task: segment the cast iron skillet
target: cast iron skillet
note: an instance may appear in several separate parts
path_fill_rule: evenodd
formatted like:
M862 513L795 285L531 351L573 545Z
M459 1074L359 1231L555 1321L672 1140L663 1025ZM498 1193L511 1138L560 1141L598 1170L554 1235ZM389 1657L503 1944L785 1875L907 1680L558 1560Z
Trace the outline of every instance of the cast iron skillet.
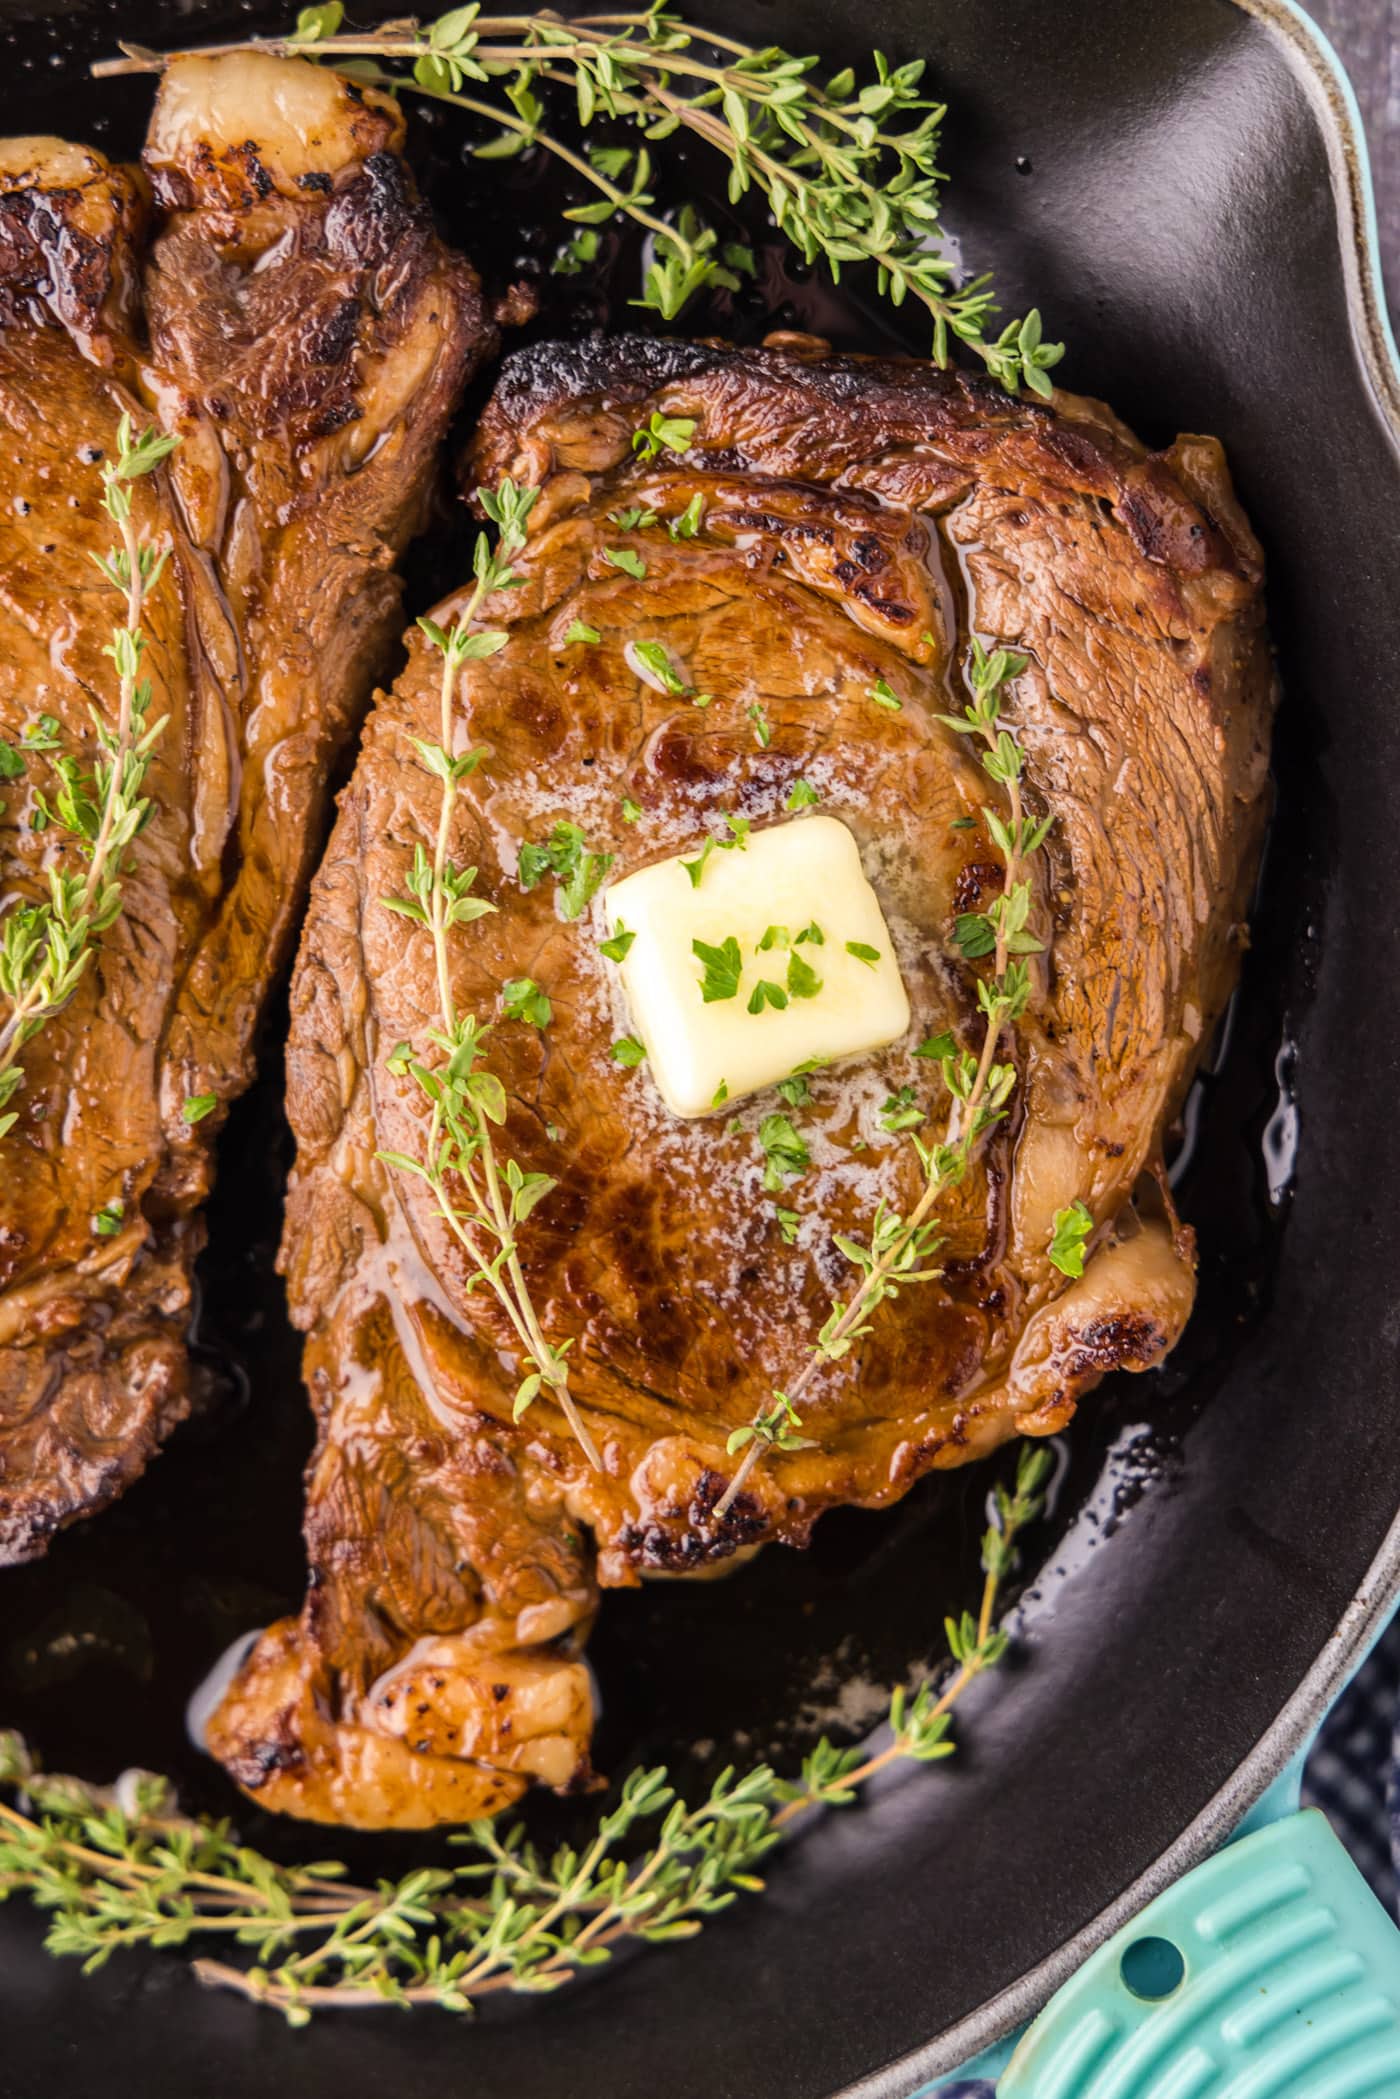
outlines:
M1270 558L1272 615L1286 691L1276 761L1280 800L1254 939L1226 1048L1193 1101L1180 1198L1202 1234L1202 1303L1184 1346L1157 1377L1113 1382L1082 1411L1019 1613L1020 1660L968 1702L961 1757L811 1831L774 1865L770 1887L688 1945L650 1953L543 2002L496 2005L472 2028L431 2013L359 2015L296 2033L238 2000L200 1993L175 1955L117 1962L93 1980L42 1953L37 1920L16 1908L0 1919L0 2092L4 2099L242 2099L275 2089L334 2099L413 2088L483 2099L656 2099L905 2095L1032 2012L1095 1942L1230 1829L1320 1713L1400 1585L1396 1274L1400 1267L1395 777L1400 770L1400 630L1391 523L1400 489L1400 402L1367 254L1361 146L1326 56L1279 0L1135 0L696 1L702 15L841 60L923 53L950 105L951 224L1016 309L1036 300L1072 346L1065 383L1107 397L1150 440L1191 428L1219 432ZM284 1159L275 1022L265 1083L229 1126L203 1281L208 1408L119 1509L61 1540L46 1565L0 1577L0 1718L28 1729L52 1765L106 1777L133 1760L175 1772L193 1805L227 1810L233 1796L182 1739L182 1699L228 1638L300 1598L297 1471L308 1428L271 1259ZM972 1596L985 1473L929 1482L892 1517L829 1517L810 1556L774 1553L729 1586L609 1598L594 1653L607 1702L599 1748L607 1769L668 1757L688 1784L728 1757L794 1756L821 1725L868 1726L882 1686L936 1653L943 1609ZM138 144L150 88L91 86L85 66L121 33L157 45L285 21L265 0L1 2L5 128L66 131L123 152ZM554 189L530 168L464 169L453 133L414 119L426 179L448 226L497 282L553 242ZM752 338L776 317L870 346L891 339L860 293L836 300L766 251L761 289L686 321ZM562 284L541 328L620 320L634 259L623 250L602 285ZM251 1840L305 1856L328 1843L242 1810ZM357 1871L402 1871L414 1848L366 1843L349 1852ZM412 579L422 599L460 559L449 530Z

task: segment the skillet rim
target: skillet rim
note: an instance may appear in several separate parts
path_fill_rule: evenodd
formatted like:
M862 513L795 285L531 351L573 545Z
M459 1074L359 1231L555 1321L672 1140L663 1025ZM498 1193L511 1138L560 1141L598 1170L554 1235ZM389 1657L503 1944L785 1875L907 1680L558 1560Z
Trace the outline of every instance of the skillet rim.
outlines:
M974 2062L1030 2022L1091 1955L1164 1890L1230 1840L1252 1808L1304 1753L1329 1710L1363 1662L1400 1603L1400 1517L1398 1512L1364 1579L1307 1673L1256 1745L1202 1811L1158 1857L1072 1938L943 2033L833 2094L831 2099L910 2099L931 2082ZM1326 149L1352 343L1381 426L1400 466L1400 347L1390 317L1380 256L1378 217L1370 153L1354 88L1334 45L1299 0L1228 0L1271 32L1310 97Z
M1089 1952L1130 1918L1152 1895L1215 1849L1289 1762L1359 1663L1400 1595L1400 1519L1398 1514L1363 1581L1310 1667L1268 1728L1205 1808L1116 1899L1058 1949L952 2026L840 2090L841 2099L902 2099L1011 2032L1039 2009ZM1351 347L1379 426L1400 466L1400 356L1385 309L1369 158L1354 94L1331 44L1293 0L1229 0L1232 8L1264 26L1308 98L1326 154Z

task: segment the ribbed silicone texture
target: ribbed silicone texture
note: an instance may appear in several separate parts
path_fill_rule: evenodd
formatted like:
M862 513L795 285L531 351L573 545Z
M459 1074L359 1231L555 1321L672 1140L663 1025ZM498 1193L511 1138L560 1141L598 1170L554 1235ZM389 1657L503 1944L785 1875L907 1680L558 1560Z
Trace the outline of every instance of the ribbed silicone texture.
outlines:
M1296 1814L1228 1847L1147 1906L1132 1923L1095 1953L1028 2030L998 2086L998 2099L1400 2099L1400 1933L1320 1814Z

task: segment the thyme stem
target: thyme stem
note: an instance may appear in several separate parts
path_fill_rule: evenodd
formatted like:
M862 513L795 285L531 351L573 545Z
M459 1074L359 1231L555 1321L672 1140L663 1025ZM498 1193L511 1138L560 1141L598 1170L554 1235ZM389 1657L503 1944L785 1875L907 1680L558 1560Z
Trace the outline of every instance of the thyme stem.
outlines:
M983 1581L979 1610L945 1622L953 1673L937 1694L930 1683L890 1698L890 1739L873 1751L817 1743L792 1781L763 1765L742 1774L725 1771L695 1806L677 1797L664 1770L635 1771L582 1847L541 1857L518 1829L502 1834L490 1823L472 1825L469 1862L454 1868L426 1868L372 1890L343 1883L335 1866L283 1868L238 1844L224 1826L177 1817L165 1782L141 1779L130 1812L98 1788L36 1772L19 1737L0 1733L0 1783L27 1795L25 1809L0 1803L0 1895L25 1894L51 1913L47 1945L96 1966L121 1947L177 1945L221 1935L250 1950L250 1964L201 1956L192 1965L200 1979L279 2009L290 2022L303 2025L316 2011L431 2004L461 2012L492 1992L553 1990L630 1938L652 1942L689 1937L741 1894L762 1892L762 1860L816 1810L848 1807L870 1779L901 1762L935 1763L953 1752L949 1719L971 1684L1000 1661L1009 1641L994 1619L1021 1533L1040 1511L1049 1453L1026 1446L1019 1455L1014 1488L996 1487L982 1549ZM635 1832L659 1821L650 1842L636 1851ZM479 1898L465 1892L473 1880L485 1883Z
M431 1067L406 1043L392 1052L390 1070L412 1078L431 1105L427 1138L421 1158L381 1150L385 1164L424 1180L437 1199L437 1212L472 1261L471 1283L487 1284L522 1346L529 1369L515 1400L517 1416L546 1388L593 1469L602 1469L598 1448L570 1392L566 1349L546 1339L517 1250L517 1226L554 1183L545 1175L524 1175L509 1161L504 1184L492 1129L505 1121L506 1097L500 1081L479 1067L490 1024L461 1013L453 988L448 937L452 928L494 911L495 906L471 895L477 870L456 868L449 854L461 781L474 771L482 753L455 750L457 693L464 664L496 654L509 639L503 630L478 627L486 599L516 582L510 559L524 545L526 519L536 496L506 479L497 492L478 492L502 536L494 553L483 533L474 554L475 583L466 607L449 633L427 618L418 622L429 644L442 656L436 743L416 740L420 754L441 785L431 860L418 848L405 895L380 899L389 909L425 927L432 942L439 1022L431 1037L443 1060ZM448 1176L455 1175L468 1197L466 1208L452 1197Z
M726 243L689 203L671 220L654 209L650 147L681 129L718 151L727 166L730 204L756 188L778 227L811 264L824 259L835 279L846 264L874 262L880 291L896 307L912 296L933 320L932 356L946 367L954 339L965 343L1004 387L1048 396L1060 346L1043 342L1037 311L990 332L997 302L985 275L961 282L941 236L938 143L945 107L921 95L922 61L895 67L875 52L873 77L860 83L850 68L820 81L815 58L754 46L688 22L660 3L644 12L603 13L567 22L550 13L493 15L470 3L426 23L396 20L377 32L344 32L341 0L303 7L293 34L282 38L229 41L204 47L213 57L251 50L338 62L379 86L425 94L493 127L477 152L495 156L539 145L591 186L601 202L568 208L565 218L589 228L619 212L649 233L653 246L639 303L673 320L705 286L733 289L753 260L741 243ZM635 126L645 144L574 151L545 120L539 89L569 96L583 130L601 119ZM96 66L98 76L161 69L166 56L125 44L122 57ZM502 100L487 99L467 85L498 83Z
M915 1140L925 1169L925 1186L908 1218L886 1220L881 1211L863 1267L863 1281L846 1306L837 1308L823 1329L812 1356L785 1393L774 1393L774 1407L760 1407L747 1429L738 1431L744 1453L713 1514L722 1521L769 1450L801 1448L799 1405L826 1364L841 1359L866 1329L871 1312L904 1281L923 1280L937 1271L913 1272L914 1257L932 1251L928 1239L939 1198L965 1176L978 1137L1000 1117L1015 1080L1014 1065L997 1065L996 1056L1004 1025L1020 1016L1030 993L1025 963L1013 963L1013 955L1034 951L1041 944L1024 929L1031 898L1024 866L1043 841L1050 823L1027 824L1022 792L1023 753L1000 719L1001 688L1024 668L1026 659L999 648L990 657L974 638L971 665L973 700L961 718L942 718L956 733L976 736L985 746L982 763L990 778L1006 788L1010 822L983 811L1004 860L1001 894L988 913L965 914L958 929L965 942L992 951L992 977L979 982L979 1003L985 1017L984 1041L973 1067L952 1055L941 1060L951 1099L943 1142L929 1148ZM862 1252L842 1241L845 1252Z
M22 1047L68 1004L90 960L94 941L122 912L121 853L143 827L151 806L139 791L165 719L146 725L152 687L141 671L146 644L142 626L146 602L164 566L165 552L143 544L133 518L132 483L152 473L179 441L148 430L138 437L124 412L119 425L116 457L102 465L103 508L117 529L118 543L94 562L108 583L123 594L125 618L104 651L118 672L118 703L115 724L109 727L94 713L98 752L90 771L73 754L62 750L57 719L43 715L23 732L18 750L5 743L6 776L26 770L28 752L50 752L58 784L52 803L41 793L36 796L37 820L63 831L87 862L85 874L68 873L58 860L47 869L49 895L39 903L13 903L0 918L0 1063L0 1140L15 1125L18 1111L4 1112L22 1084Z
M504 109L458 91L421 89L433 99L494 122L527 145L537 145L584 178L614 206L655 236L678 243L688 261L694 251L678 229L635 202L603 173L556 136ZM363 76L373 83L400 89L404 84L401 77L381 68Z

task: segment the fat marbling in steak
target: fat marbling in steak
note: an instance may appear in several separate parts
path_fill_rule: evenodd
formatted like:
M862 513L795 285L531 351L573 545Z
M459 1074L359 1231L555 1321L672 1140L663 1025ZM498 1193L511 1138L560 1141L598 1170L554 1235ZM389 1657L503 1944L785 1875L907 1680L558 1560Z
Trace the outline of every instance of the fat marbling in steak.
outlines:
M56 1528L121 1492L189 1405L190 1280L221 1112L187 1122L185 1100L210 1093L222 1108L249 1083L255 1024L290 937L318 843L331 772L402 621L394 558L420 522L439 444L467 370L493 338L472 271L439 243L399 157L403 125L395 105L303 62L247 57L177 62L163 77L144 160L155 200L147 249L140 178L54 139L10 140L0 151L0 730L12 747L41 714L56 716L64 747L93 755L89 699L111 708L112 669L102 653L122 608L91 565L112 541L98 476L124 410L181 436L169 468L136 486L137 525L172 554L147 609L150 720L168 716L147 781L154 816L130 853L123 915L104 935L70 1005L25 1047L17 1124L0 1142L0 1565L36 1556ZM70 840L31 824L53 781L48 759L31 752L0 813L0 902L42 895L48 864L82 865ZM101 1237L93 1219L120 1204L120 1229Z
M414 739L436 740L440 659L416 636L405 673L376 707L314 889L294 981L288 1100L298 1146L282 1254L318 1426L305 1522L312 1581L303 1613L265 1633L215 1715L210 1745L260 1803L303 1816L372 1825L429 1823L493 1812L530 1782L587 1783L591 1693L580 1650L603 1587L707 1570L773 1539L801 1545L825 1508L892 1503L922 1474L1061 1427L1104 1372L1157 1365L1181 1333L1194 1296L1193 1242L1164 1186L1163 1139L1234 978L1266 807L1272 669L1263 624L1260 557L1213 440L1190 436L1151 454L1101 405L1060 393L1050 407L918 362L856 358L790 336L756 350L635 339L536 349L510 358L476 440L473 480L512 476L538 489L518 584L483 609L510 642L461 676L457 747L486 753L463 787L452 851L498 910L450 936L459 1008L495 1021L488 1063L507 1088L509 1155L559 1183L519 1233L524 1272L548 1334L572 1339L572 1389L603 1458L596 1473L545 1397L514 1423L518 1348L425 1187L375 1154L422 1155L426 1102L389 1063L401 1041L424 1044L438 1009L430 939L382 906L438 823L441 788ZM773 1094L685 1123L609 1051L629 1021L599 942L602 905L569 922L550 883L521 883L521 847L573 822L616 877L722 832L722 813L777 824L799 778L852 830L893 932L915 1019L905 1040L811 1079L811 1103L792 1109L811 1164L770 1192L758 1132ZM923 1182L913 1145L881 1124L883 1102L907 1084L930 1103L938 1080L914 1052L941 1030L979 1045L978 974L952 939L956 915L989 900L1002 880L977 753L936 718L962 708L971 633L1026 653L1005 708L1026 753L1028 805L1056 819L1036 868L1032 1007L1006 1043L1019 1075L1011 1111L942 1205L941 1279L902 1291L849 1360L824 1367L802 1408L815 1447L771 1456L724 1515L729 1433L800 1374L830 1305L854 1280L834 1235L867 1236L880 1198L907 1214ZM1082 1280L1048 1260L1055 1212L1078 1199L1098 1226ZM528 974L553 1002L547 1030L500 1015L502 982ZM684 455L638 456L632 435L656 413L695 424ZM705 708L639 674L634 645L657 640ZM704 518L693 538L668 532L698 495ZM871 704L881 678L903 707ZM468 588L435 613L449 625Z

